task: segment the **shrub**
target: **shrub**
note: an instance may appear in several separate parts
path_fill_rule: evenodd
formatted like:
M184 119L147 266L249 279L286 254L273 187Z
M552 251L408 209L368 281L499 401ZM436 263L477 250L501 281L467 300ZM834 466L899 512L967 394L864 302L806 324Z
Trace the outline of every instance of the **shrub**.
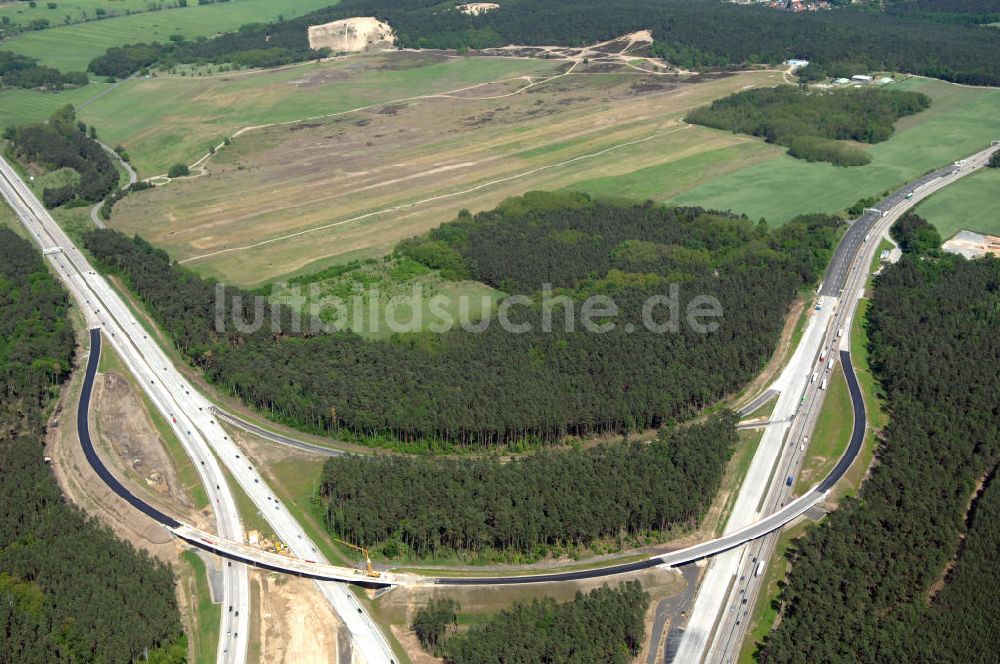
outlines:
M183 177L190 175L190 171L187 165L179 163L171 166L168 171L168 177L173 178Z

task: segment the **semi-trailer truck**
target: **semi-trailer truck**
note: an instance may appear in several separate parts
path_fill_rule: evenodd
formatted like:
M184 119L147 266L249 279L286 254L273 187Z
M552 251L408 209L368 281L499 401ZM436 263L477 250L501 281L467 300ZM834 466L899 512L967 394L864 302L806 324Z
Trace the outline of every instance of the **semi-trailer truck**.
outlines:
M811 383L815 383L818 378L818 372L813 372L811 378Z
M764 562L762 561L758 561L755 571L755 576L759 577L762 573L764 568Z
M827 384L828 382L826 378L825 377L822 381L820 388L823 390L826 390L827 388Z
M831 356L827 364L827 368L828 370L832 370L834 365L834 360Z

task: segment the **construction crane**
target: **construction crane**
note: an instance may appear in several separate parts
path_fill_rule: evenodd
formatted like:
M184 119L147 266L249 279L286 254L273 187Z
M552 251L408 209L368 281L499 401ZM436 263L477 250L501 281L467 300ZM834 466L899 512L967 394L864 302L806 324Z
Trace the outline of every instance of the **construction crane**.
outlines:
M334 541L341 543L364 554L366 564L365 575L371 578L379 578L382 574L374 569L368 550L365 548L340 539L335 539Z

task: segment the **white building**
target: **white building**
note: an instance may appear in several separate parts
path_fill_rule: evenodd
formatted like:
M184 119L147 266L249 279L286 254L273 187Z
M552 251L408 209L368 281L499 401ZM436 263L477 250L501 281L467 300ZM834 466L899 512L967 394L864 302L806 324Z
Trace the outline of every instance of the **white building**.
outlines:
M789 59L785 64L794 69L805 67L809 65L809 60L793 59Z
M870 82L874 79L872 76L860 74L856 74L851 77L852 80L862 82Z

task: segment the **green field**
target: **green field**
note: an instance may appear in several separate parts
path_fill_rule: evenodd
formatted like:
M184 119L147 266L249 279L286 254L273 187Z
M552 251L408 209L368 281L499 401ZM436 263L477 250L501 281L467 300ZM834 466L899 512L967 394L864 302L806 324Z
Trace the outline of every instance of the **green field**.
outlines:
M430 305L433 297L441 306L436 308L447 314L449 320L476 322L492 310L503 294L479 282L469 281L456 282L442 279L438 273L409 258L391 255L383 258L357 262L343 274L290 288L286 283L276 282L268 293L271 301L290 305L319 317L325 324L352 331L367 338L387 338L396 333L423 331L438 320Z
M85 101L109 88L110 84L93 81L89 84L78 88L67 89L59 92L48 92L20 89L10 89L0 92L0 128L46 120L57 109L69 103L78 107Z
M812 435L805 451L806 456L795 487L795 495L802 495L831 471L845 451L850 440L853 423L853 412L849 391L842 367L838 364L831 373L827 392Z
M161 174L174 162L192 163L232 133L246 126L286 122L347 111L364 106L452 90L488 81L534 73L549 74L558 65L540 60L465 58L434 60L421 66L419 56L412 56L419 66L401 66L399 58L355 60L350 58L324 63L311 63L286 69L195 78L174 76L129 80L79 112L82 120L96 126L105 142L124 145L142 176Z
M1000 90L968 88L933 80L914 77L894 85L901 89L920 91L932 97L933 103L929 110L898 121L896 134L889 141L865 148L873 157L872 163L862 167L843 168L824 163L810 163L784 155L783 149L760 142L750 146L738 145L618 176L587 181L573 187L590 193L622 195L737 211L754 219L765 217L772 225L780 225L799 214L811 212L836 212L845 209L861 198L880 194L930 170L965 156L985 146L1000 135ZM722 176L713 176L713 168L733 159L749 160L754 163Z
M200 557L192 550L186 550L181 555L182 560L190 566L194 582L194 596L189 598L194 614L192 623L198 627L198 631L190 636L194 642L193 646L196 664L209 664L215 661L221 622L221 605L217 605L212 602L206 567Z
M335 4L337 0L233 0L221 4L198 5L196 0L190 0L188 7L138 14L23 33L4 44L5 49L36 58L44 64L66 71L85 71L90 61L111 47L140 42L167 42L172 34L180 34L187 38L206 36L237 29L241 25L253 22L270 22L281 16L289 18ZM58 16L66 14L58 8L50 11ZM39 5L45 7L45 2L40 0Z
M42 19L48 20L52 28L66 24L97 20L99 16L97 10L102 8L105 12L105 20L118 16L122 16L129 12L136 13L147 12L152 4L149 0L55 0L56 8L49 8L47 0L39 0L33 8L28 2L22 1L0 4L0 17L8 17L14 25L25 25L35 20ZM168 0L159 4L164 5L163 10L168 11L175 8L177 0Z
M960 230L969 230L994 235L1000 235L1000 168L986 168L979 172L968 176L945 188L919 204L917 213L935 225L944 239L948 239Z
M923 92L934 99L931 109L897 122L897 134L888 141L865 148L873 157L872 163L862 167L843 168L821 163L809 163L784 155L705 183L674 198L673 202L739 211L753 218L764 217L773 224L781 224L798 214L810 212L836 212L867 196L874 196L901 185L910 179L981 149L1000 134L1000 90L966 88L942 82L914 77L900 83L895 87Z

